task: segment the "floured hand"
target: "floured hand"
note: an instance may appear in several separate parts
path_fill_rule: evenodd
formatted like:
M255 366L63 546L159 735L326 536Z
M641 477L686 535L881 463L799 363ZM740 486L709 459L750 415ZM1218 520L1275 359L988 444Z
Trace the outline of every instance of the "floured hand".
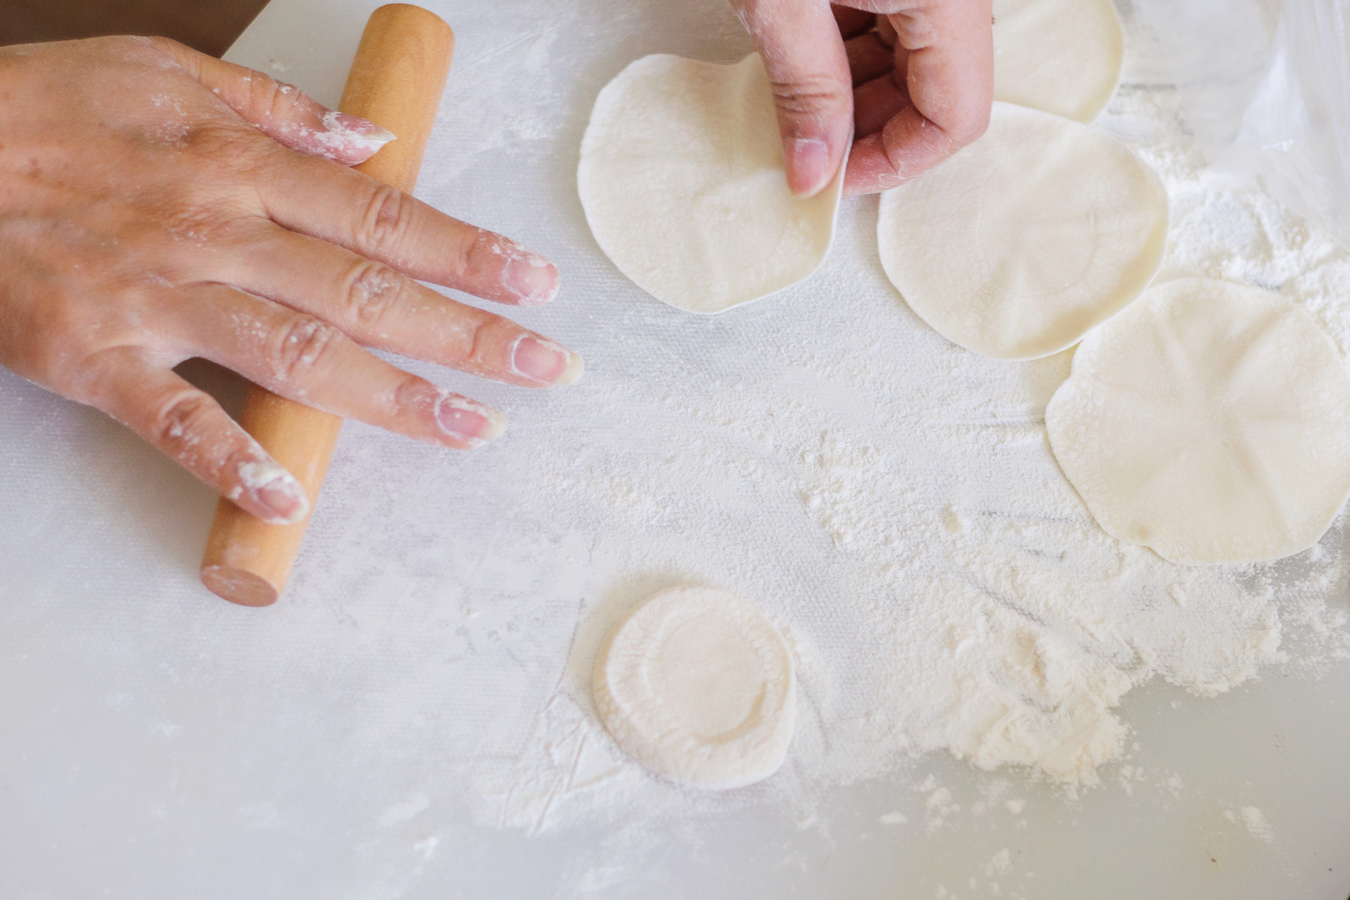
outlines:
M111 38L0 49L0 363L33 382L111 414L251 513L275 522L298 521L309 509L303 490L212 399L171 371L187 358L202 357L229 367L270 390L309 405L446 447L470 448L501 433L501 414L382 361L362 345L428 360L518 386L570 384L582 371L578 355L508 320L449 300L416 282L429 281L510 305L535 305L552 299L559 283L555 267L509 239L458 221L351 169L394 137L366 120L327 110L294 88L159 38Z
M762 55L773 85L791 190L800 195L812 195L831 180L853 135L844 188L849 195L887 190L937 164L982 135L988 123L993 87L991 0L852 0L832 8L823 0L731 0Z

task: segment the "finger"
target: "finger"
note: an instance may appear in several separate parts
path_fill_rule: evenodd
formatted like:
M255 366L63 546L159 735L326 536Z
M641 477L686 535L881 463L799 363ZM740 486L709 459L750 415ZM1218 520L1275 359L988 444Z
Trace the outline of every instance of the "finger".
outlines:
M888 15L879 15L877 19L876 32L880 41L889 47L894 48L898 45L898 35L893 23Z
M874 13L845 6L837 5L832 5L831 10L842 37L846 40L859 36L869 31L876 25L877 17Z
M370 424L426 442L458 449L474 448L504 431L505 417L486 405L450 392L385 362L354 343L337 328L321 320L221 285L199 285L192 289L182 320L175 324L197 355L228 367L277 394L319 409Z
M873 30L846 41L845 46L854 88L892 72L895 68L894 50L885 44ZM856 117L857 94L855 90L854 104Z
M447 298L388 267L317 238L286 231L269 223L230 258L242 262L216 273L217 279L332 323L357 342L508 383L536 387L570 383L580 376L582 365L579 355L505 318Z
M827 186L839 167L851 137L852 99L848 62L840 32L828 5L820 0L738 0L738 14L760 51L771 83L784 150L789 188L799 196L811 196Z
M93 364L99 372L90 402L124 424L245 511L272 524L290 524L301 520L309 513L310 501L299 481L278 464L244 429L234 422L211 396L193 386L169 369L155 367L137 350L123 347L102 352Z
M917 111L942 130L959 146L964 146L980 136L987 126L993 91L993 54L990 0L935 0L914 11L890 16L889 21L897 32L897 54L905 50L909 93Z
M855 90L855 137L860 138L882 131L889 121L911 104L907 89L902 84L898 84L894 73L889 73L884 76L862 85Z
M278 142L296 151L352 165L365 161L396 136L364 118L328 109L295 87L279 82L260 72L210 57L175 42L161 39L155 43L193 77L219 97L241 117Z
M499 302L521 305L540 305L555 297L559 284L557 269L544 258L509 238L459 221L406 194L355 171L326 165L316 160L288 155L262 173L261 195L268 215L282 227L328 240L362 256L385 263L418 280L435 283Z
M916 10L890 16L897 35L897 53L905 49L909 104L896 113L880 132L863 137L855 143L846 173L845 192L851 194L872 192L892 187L935 165L979 137L987 127L991 104L993 79L992 42L988 0L949 0L925 4Z
M854 143L845 177L844 194L850 196L888 190L935 166L954 152L952 142L910 105L890 121L882 131L861 138Z

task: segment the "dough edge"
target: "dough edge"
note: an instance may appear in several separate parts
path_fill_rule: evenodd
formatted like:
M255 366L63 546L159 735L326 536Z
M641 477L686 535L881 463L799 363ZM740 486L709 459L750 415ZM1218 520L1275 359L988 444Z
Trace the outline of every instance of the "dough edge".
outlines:
M606 731L626 756L650 771L673 782L718 791L746 787L772 777L785 762L796 727L796 661L789 645L777 625L755 605L735 594L724 590L694 585L681 585L660 590L640 603L613 628L605 638L596 655L591 674L591 694L597 715ZM715 778L691 777L686 766L672 763L661 750L659 741L650 739L630 726L629 719L609 689L608 670L613 644L631 621L654 605L675 602L686 593L709 594L752 614L765 633L772 638L774 649L781 657L787 675L780 710L766 741L751 747L753 757L771 757L741 773L724 773ZM733 768L723 763L718 769Z
M583 135L577 169L578 192L587 226L593 239L610 262L623 276L653 297L670 306L692 314L712 316L758 300L765 299L799 284L811 277L826 260L837 236L839 211L842 204L844 182L851 149L851 137L834 177L823 189L811 198L824 197L831 203L828 232L823 246L800 276L767 291L708 305L679 302L658 292L633 275L617 262L615 248L601 235L608 230L603 227L597 228L596 212L586 200L587 146L596 140L594 133L595 113L607 91L620 82L627 73L662 62L671 61L725 69L742 66L748 59L761 56L756 52L752 52L734 62L719 63L664 53L649 54L632 61L606 83L598 94Z
M1094 443L1089 452L1068 453L1065 441L1070 421L1081 420L1083 410L1093 405L1091 393L1101 385L1086 372L1107 333L1100 326L1086 336L1075 351L1069 376L1056 390L1046 407L1045 418L1048 442L1057 465L1098 526L1110 536L1124 544L1147 547L1164 560L1178 565L1193 566L1244 565L1276 561L1307 551L1318 543L1340 514L1350 496L1350 479L1340 494L1338 501L1327 515L1317 520L1316 534L1305 541L1296 542L1293 549L1276 551L1266 555L1235 558L1207 558L1205 554L1187 550L1167 541L1139 541L1126 536L1113 517L1105 515L1100 497L1087 497L1080 483L1100 481L1099 477L1082 478L1083 470L1073 463L1080 459L1095 458L1099 452ZM1185 276L1151 285L1140 300L1157 289L1181 290L1201 288L1207 285L1223 285L1243 291L1255 291L1287 304L1288 310L1303 318L1320 338L1323 345L1343 367L1345 362L1337 348L1306 312L1273 292L1254 286L1225 280L1198 276Z

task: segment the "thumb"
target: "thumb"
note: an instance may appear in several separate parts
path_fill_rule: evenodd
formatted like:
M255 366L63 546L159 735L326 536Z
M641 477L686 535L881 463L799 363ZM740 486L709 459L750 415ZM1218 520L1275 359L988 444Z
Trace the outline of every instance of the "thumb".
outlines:
M345 165L354 165L365 161L396 137L391 132L364 118L328 109L294 86L279 82L263 73L207 56L175 42L164 40L156 43L195 79L215 94L242 118L276 141L296 151L335 160Z
M853 110L852 83L844 44L827 0L732 0L738 15L762 55L773 90L779 126L782 135L789 188L798 196L812 196L828 184L841 164L852 134Z

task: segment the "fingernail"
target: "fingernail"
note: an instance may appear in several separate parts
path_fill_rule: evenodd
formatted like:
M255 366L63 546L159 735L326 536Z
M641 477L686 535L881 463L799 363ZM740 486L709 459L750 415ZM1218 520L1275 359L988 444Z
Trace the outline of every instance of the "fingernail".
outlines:
M560 345L546 339L529 334L518 337L512 349L510 363L515 374L528 378L544 385L568 385L580 379L584 366L581 357Z
M518 245L513 251L509 251L510 258L503 271L502 280L504 285L519 296L521 305L542 305L552 300L557 294L559 283L557 270L547 259Z
M789 187L794 196L805 198L812 196L825 187L832 177L829 148L824 140L813 139L793 139L790 144L790 156L787 162Z
M447 392L438 400L435 411L436 421L443 433L475 447L498 436L504 431L506 423L505 418L501 413L473 400Z
M272 514L262 518L270 524L292 524L303 519L309 510L309 500L302 486L290 473L276 463L268 460L241 463L237 471L240 483L252 496L256 502Z
M384 128L369 120L349 114L330 110L322 118L323 126L327 132L354 149L368 150L372 154L388 143L396 139L396 135Z

